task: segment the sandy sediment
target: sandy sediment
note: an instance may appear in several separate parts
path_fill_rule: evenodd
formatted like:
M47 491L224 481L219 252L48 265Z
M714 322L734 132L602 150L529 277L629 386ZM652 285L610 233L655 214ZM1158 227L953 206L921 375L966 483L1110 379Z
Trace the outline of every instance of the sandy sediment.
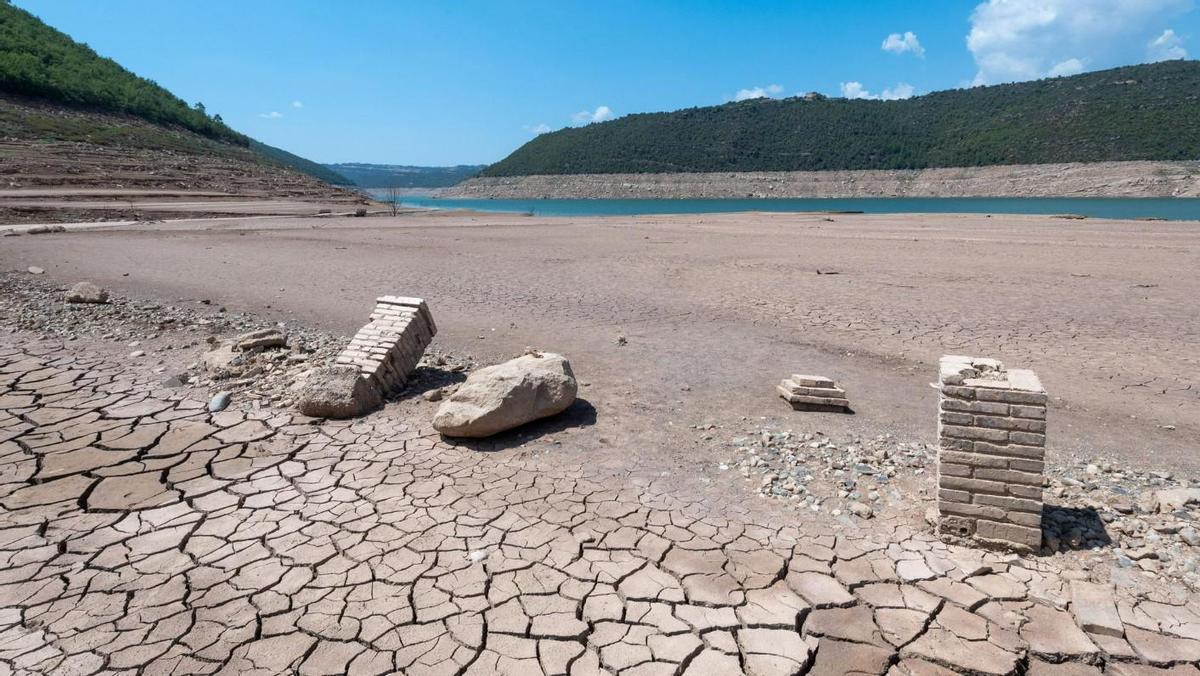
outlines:
M1200 197L1200 162L1115 162L892 170L778 172L544 175L476 178L444 191L441 196L467 198L774 198L807 197L830 198L865 197Z
M826 432L876 435L882 430L929 440L935 432L937 359L944 353L996 357L1010 367L1036 370L1051 396L1049 455L1058 462L1068 451L1162 467L1197 467L1196 440L1200 438L1200 366L1193 348L1199 335L1200 233L1195 222L1156 222L958 214L837 215L744 213L673 216L545 218L477 213L414 213L395 218L237 218L102 228L3 239L0 270L45 269L45 278L66 285L86 279L121 293L206 300L232 311L252 311L349 335L360 327L378 295L393 294L427 298L439 327L438 344L487 364L502 361L533 347L567 354L581 381L581 396L598 410L596 428L608 440L639 449L662 446L687 458L691 447L679 448L677 430L710 421L780 415L780 423L801 431L818 415ZM844 386L858 415L816 414L798 416L778 396L775 385L794 372L827 375Z

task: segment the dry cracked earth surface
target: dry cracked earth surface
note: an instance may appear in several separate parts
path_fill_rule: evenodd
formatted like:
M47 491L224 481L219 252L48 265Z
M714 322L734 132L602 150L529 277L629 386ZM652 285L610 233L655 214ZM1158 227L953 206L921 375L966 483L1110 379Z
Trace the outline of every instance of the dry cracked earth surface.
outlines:
M205 402L77 345L15 332L0 344L0 671L7 673L223 673L794 674L1098 674L1200 673L1200 598L1167 585L1139 594L1092 583L1051 563L944 544L901 518L848 527L813 514L781 519L754 507L706 500L645 476L596 472L582 456L517 447L488 453L443 441L423 424L398 418L389 408L355 422L318 421L271 408L209 412Z
M899 502L867 521L752 500L733 487L683 483L639 458L624 466L600 463L552 435L494 446L456 445L438 437L403 398L358 422L307 419L243 393L226 411L209 412L206 389L163 384L163 376L123 344L56 334L53 324L40 334L11 328L0 344L0 673L101 673L844 674L1200 674L1200 595L1156 574L1089 571L1079 556L1016 557L942 543L914 515L927 501ZM64 312L75 331L106 329L85 306ZM8 296L5 311L29 321Z

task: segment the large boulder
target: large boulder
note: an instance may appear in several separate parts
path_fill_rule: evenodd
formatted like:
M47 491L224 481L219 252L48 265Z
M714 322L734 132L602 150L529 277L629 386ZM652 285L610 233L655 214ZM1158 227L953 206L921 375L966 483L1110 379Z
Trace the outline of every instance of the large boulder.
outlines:
M362 377L357 368L349 365L337 365L315 369L309 372L298 399L298 407L301 413L310 417L344 419L359 416L379 406L382 402L382 395L376 386L368 379Z
M534 353L473 372L439 408L433 421L434 428L446 436L478 438L490 436L534 420L554 415L567 409L576 398L577 384L568 360L561 355L550 353Z
M65 295L65 299L67 303L103 304L108 302L109 298L109 294L107 290L101 288L90 282L81 282L76 284L67 291Z

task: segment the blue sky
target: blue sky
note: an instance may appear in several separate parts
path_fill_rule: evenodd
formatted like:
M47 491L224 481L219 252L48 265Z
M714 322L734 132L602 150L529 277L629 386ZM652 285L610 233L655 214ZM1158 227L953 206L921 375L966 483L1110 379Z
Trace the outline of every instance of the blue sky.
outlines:
M1200 15L1193 0L780 1L668 1L426 2L295 0L13 0L52 25L191 102L200 101L240 131L317 161L438 165L494 162L542 131L643 112L718 104L741 96L788 96L813 90L832 95L896 98L955 87L1028 79L1162 59L1200 56Z

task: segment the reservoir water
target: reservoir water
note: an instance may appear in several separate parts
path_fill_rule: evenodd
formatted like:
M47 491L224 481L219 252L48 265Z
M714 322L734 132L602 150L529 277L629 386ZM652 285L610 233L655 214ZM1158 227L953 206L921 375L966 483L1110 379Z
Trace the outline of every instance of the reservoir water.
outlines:
M1074 214L1094 218L1135 219L1200 220L1200 198L800 198L778 199L450 199L404 196L398 200L402 206L441 209L465 209L489 212L524 213L541 216L585 216L719 213L753 211L779 212L944 213L1036 214L1041 215ZM380 191L372 191L377 199L386 199Z

